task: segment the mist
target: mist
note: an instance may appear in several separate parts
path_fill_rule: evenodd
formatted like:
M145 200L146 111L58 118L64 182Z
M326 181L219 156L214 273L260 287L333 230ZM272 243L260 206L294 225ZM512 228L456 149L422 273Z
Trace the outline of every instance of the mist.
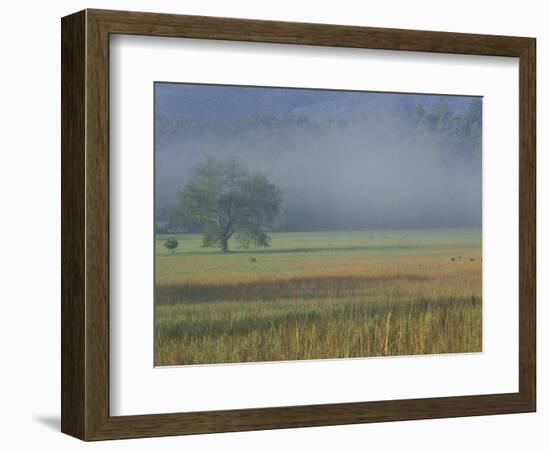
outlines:
M260 171L283 192L284 202L278 230L298 231L480 227L482 192L481 139L481 97L331 91L163 84L156 84L155 89L155 197L157 222L165 220L169 210L177 205L177 194L191 179L194 167L209 157L221 159L237 158L252 171Z

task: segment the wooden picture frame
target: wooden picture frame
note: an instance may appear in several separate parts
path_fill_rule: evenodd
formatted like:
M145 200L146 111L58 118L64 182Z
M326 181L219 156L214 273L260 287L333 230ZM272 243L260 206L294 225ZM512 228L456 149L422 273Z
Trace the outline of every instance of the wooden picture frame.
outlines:
M86 440L129 438L316 426L526 412L535 411L536 405L536 213L535 108L536 41L532 38L344 26L99 10L87 10L62 18L62 409L61 426L64 433ZM514 57L519 58L520 177L519 206L519 391L515 393L347 403L130 416L109 416L109 38L110 34L122 34L324 46Z

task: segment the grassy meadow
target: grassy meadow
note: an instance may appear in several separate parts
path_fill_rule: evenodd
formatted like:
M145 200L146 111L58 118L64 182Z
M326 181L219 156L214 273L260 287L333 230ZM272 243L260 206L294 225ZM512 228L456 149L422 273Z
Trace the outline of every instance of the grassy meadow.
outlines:
M156 235L155 348L156 366L267 361L475 352L482 351L481 250L481 231L476 229L451 230L425 230L338 232L273 233L270 247L259 249L241 249L232 241L230 253L222 254L215 248L203 248L200 235L175 235L180 244L174 254L163 246L169 235Z

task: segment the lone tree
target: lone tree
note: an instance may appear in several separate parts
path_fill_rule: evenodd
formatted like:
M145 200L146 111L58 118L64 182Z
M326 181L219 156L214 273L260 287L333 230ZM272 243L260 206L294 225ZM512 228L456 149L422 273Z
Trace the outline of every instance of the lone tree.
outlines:
M164 245L167 249L171 251L172 255L175 251L175 250L179 245L179 244L178 240L173 237L169 237L165 242Z
M228 242L234 234L239 242L245 247L252 245L268 247L270 239L266 232L272 227L278 215L282 201L282 192L261 173L250 173L237 159L225 160L218 160L210 158L195 169L192 179L183 191L179 191L180 208L184 217L199 224L203 237L203 246L217 246L224 252L229 252Z

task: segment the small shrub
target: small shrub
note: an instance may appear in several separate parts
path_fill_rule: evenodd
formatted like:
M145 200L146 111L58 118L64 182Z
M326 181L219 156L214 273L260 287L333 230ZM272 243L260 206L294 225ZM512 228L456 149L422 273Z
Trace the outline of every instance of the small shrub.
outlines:
M169 237L165 242L164 245L167 249L171 251L172 254L174 254L176 249L179 245L179 241L173 237Z

